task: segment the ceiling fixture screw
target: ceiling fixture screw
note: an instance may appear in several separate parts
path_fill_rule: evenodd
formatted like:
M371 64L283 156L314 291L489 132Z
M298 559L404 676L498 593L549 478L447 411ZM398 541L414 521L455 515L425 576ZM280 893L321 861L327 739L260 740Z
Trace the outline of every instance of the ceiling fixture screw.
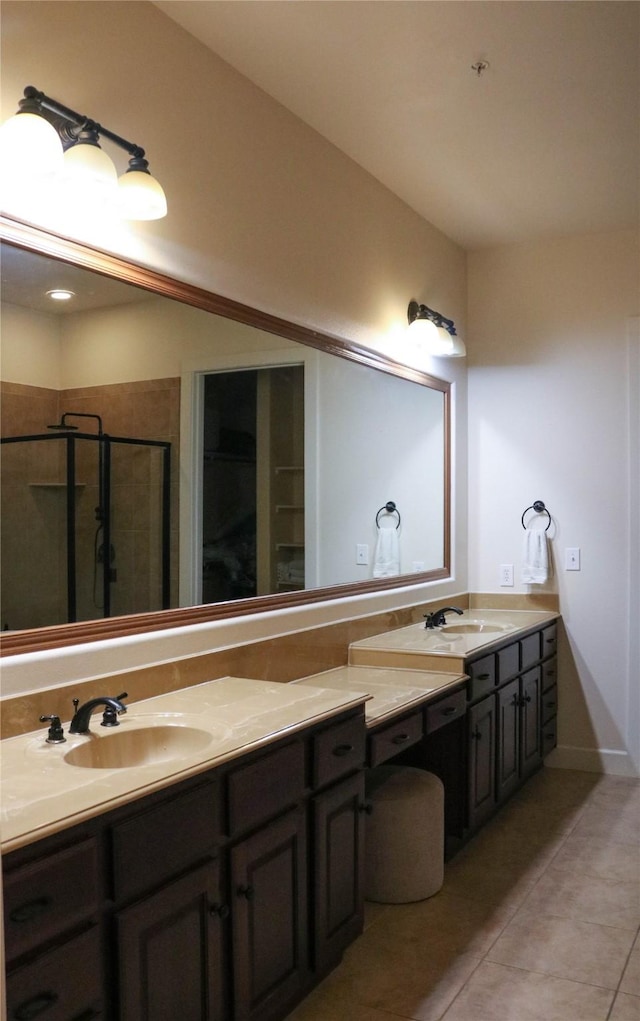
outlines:
M488 61L480 60L471 65L471 69L475 71L477 76L480 77L490 66Z

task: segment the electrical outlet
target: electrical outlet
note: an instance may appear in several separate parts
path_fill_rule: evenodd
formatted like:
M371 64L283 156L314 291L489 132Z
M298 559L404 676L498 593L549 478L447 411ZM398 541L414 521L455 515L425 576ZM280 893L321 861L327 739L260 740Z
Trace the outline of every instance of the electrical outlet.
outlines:
M565 548L565 570L570 571L580 571L581 567L580 562L580 548Z
M510 587L514 586L514 568L513 564L501 564L499 570L499 583L501 587Z
M417 560L412 562L412 572L421 572L425 571L425 562L421 560Z
M356 549L356 565L367 565L369 562L369 546L366 544L357 544Z

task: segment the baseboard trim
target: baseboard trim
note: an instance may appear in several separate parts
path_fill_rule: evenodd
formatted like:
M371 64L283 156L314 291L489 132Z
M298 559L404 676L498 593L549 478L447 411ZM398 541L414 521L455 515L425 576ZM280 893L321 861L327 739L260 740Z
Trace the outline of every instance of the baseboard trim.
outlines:
M628 752L609 749L593 749L570 746L558 746L545 759L545 765L551 768L583 770L583 771L622 776L639 777L640 775Z

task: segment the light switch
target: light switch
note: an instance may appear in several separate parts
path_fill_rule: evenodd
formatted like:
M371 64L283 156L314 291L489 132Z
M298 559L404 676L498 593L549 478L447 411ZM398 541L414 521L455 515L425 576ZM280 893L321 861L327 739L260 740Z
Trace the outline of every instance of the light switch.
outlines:
M565 548L565 570L570 571L580 571L580 548Z

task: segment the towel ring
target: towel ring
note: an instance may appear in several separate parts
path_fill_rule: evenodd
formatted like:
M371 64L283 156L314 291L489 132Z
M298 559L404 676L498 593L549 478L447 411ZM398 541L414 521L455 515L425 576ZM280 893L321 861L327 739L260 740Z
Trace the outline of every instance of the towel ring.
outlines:
M549 519L548 523L545 529L545 532L549 530L552 520L550 513L546 507L544 502L537 500L530 506L526 508L522 515L522 526L526 531L525 516L532 509L536 514L546 513Z
M380 516L384 511L390 514L395 513L398 518L398 523L396 526L396 530L400 528L401 518L400 513L397 509L395 502L389 500L384 506L380 508L376 515L376 527L380 529L379 520Z

